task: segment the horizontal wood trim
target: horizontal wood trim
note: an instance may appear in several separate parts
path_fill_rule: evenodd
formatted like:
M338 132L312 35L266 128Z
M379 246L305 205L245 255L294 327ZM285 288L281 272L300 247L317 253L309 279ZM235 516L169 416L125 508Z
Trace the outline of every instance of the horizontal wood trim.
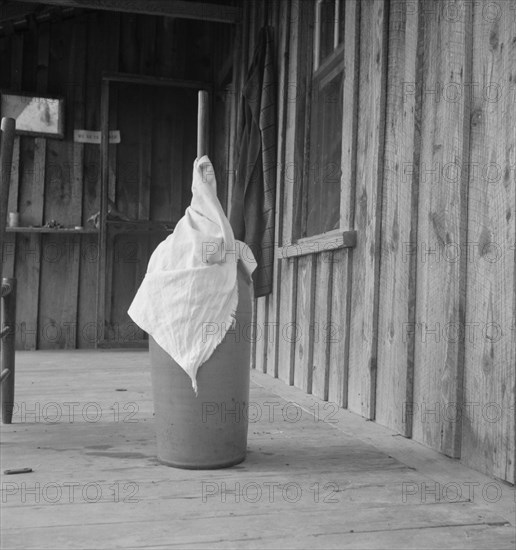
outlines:
M38 227L7 227L5 232L16 233L46 233L57 234L62 233L62 234L85 233L99 233L96 229L85 228L81 229L69 228L62 228Z
M149 222L145 223L131 222L122 222L109 220L111 231L124 232L159 232L171 232L174 230L175 222ZM70 234L77 233L81 234L86 233L98 233L97 229L85 227L80 229L72 228L31 227L6 227L5 231L9 233L29 233Z
M341 231L339 230L326 233L321 235L300 239L294 243L284 245L278 249L278 257L284 259L333 250L344 248L352 248L356 246L357 238L357 233L355 230L347 231Z
M147 339L136 340L126 341L110 340L104 339L97 342L96 346L100 349L147 349L149 344Z
M177 87L188 88L211 91L213 85L209 82L180 79L173 79L164 77L150 76L138 74L105 72L102 76L103 81L128 83L144 85Z
M106 220L106 229L113 233L168 233L173 232L177 222L158 221L148 220L118 221L120 220Z
M81 8L153 15L157 15L214 22L235 23L241 19L241 8L227 5L219 5L181 0L168 0L164 2L157 0L35 0L18 0L22 2L34 4L56 5L71 8Z

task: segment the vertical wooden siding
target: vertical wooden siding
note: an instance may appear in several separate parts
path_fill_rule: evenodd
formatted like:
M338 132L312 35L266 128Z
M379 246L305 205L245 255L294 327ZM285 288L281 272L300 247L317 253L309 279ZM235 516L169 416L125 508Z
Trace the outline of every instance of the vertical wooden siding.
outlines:
M349 409L497 477L514 482L515 343L514 339L515 297L515 106L510 90L515 78L516 29L511 14L516 2L495 5L507 14L497 12L489 2L375 1L346 2L346 53L345 94L357 94L357 108L344 113L341 228L357 230L357 248L276 260L273 294L257 301L254 367ZM291 243L301 162L298 143L303 130L299 114L305 99L302 86L306 69L300 57L300 40L306 40L306 2L279 0L268 4L269 22L274 26L278 60L278 174L276 239L279 247ZM498 102L485 98L505 86L506 93ZM252 8L262 14L266 3L257 1Z
M464 93L458 101L442 100L431 92L441 86L448 91L451 85L465 90L465 83L471 82L471 12L469 3L456 3L461 16L455 20L447 17L448 4L438 2L434 9L424 14L425 51L423 65L420 177L419 193L416 316L414 373L414 402L413 437L450 456L459 457L461 423L441 413L443 408L462 401L463 342L453 334L453 328L464 324L465 256L460 256L457 261L446 261L444 254L449 248L465 242L467 203L467 186L462 179L462 167L469 157L467 127L469 103Z
M378 422L394 428L407 436L411 435L411 415L403 415L407 403L412 401L413 351L403 331L414 324L415 278L415 262L407 249L417 236L417 207L420 110L415 98L420 95L420 90L416 90L417 57L418 51L418 40L423 35L419 28L417 3L410 6L403 0L392 2L389 23L387 101L386 110L386 126L382 199L382 218L379 321L378 326L378 358L376 416Z
M26 289L26 292L17 292L17 317L19 329L16 336L17 347L21 345L24 349L35 349L38 344L38 309L40 293L40 277L42 258L45 258L47 249L45 240L40 234L18 235L15 262L15 274L20 289ZM20 153L19 162L21 174L18 191L20 220L24 225L42 225L44 217L44 198L47 173L47 139L37 137L35 138L20 138ZM49 81L50 40L50 23L43 23L36 37L31 35L23 54L32 55L33 63L30 67L24 68L23 74L22 87L26 86L27 81L31 83L30 87L40 94L48 93ZM43 331L44 337L47 328L53 328L44 326ZM34 50L29 54L30 47Z
M464 463L514 483L516 457L515 438L516 330L516 100L515 92L516 76L516 2L503 2L495 5L483 4L473 7L473 59L472 82L478 83L471 102L469 191L467 219L467 236L468 248L465 326L469 331L465 336L464 387L464 403L469 404L470 415L463 412L462 455Z
M42 235L44 253L41 261L40 284L40 295L37 323L39 335L36 344L41 350L59 347L76 348L77 305L78 301L81 239L79 235L64 238L64 235ZM67 141L47 140L47 153L45 195L53 198L45 201L43 221L55 219L66 226L82 225L82 209L83 175L82 166L84 145ZM51 88L57 91L64 81L73 89L65 105L65 122L69 136L74 123L78 127L84 127L84 91L86 64L86 25L84 20L74 28L65 25L52 35L51 48L60 62L49 63ZM69 247L70 254L59 254L64 245Z
M348 393L348 409L374 419L377 361L377 349L378 288L377 281L380 259L381 189L383 174L383 155L385 104L386 43L388 18L388 5L382 1L361 2L360 28L359 87L357 161L355 188L355 227L358 231L357 248L353 251L351 293L351 314L353 321L349 326L350 338Z

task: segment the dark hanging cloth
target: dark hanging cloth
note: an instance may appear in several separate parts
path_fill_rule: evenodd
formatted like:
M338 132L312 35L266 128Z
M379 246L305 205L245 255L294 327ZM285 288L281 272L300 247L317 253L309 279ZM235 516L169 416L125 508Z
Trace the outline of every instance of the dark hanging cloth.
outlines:
M240 99L239 126L237 134L238 160L237 170L231 203L230 220L236 239L243 241L250 247L257 262L257 267L253 274L255 297L267 295L272 291L272 281L274 246L274 227L276 184L276 113L275 105L276 91L273 55L272 27L265 27L260 30L252 63L247 75Z

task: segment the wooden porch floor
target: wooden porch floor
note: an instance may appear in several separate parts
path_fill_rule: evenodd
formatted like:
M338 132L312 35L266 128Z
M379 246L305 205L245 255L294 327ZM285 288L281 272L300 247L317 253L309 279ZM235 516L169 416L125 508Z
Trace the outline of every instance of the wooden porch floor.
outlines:
M249 423L248 456L245 462L228 470L188 471L163 466L156 462L149 360L146 352L123 351L75 352L17 352L16 406L14 424L1 426L2 499L0 548L350 548L515 549L515 488L474 471L361 417L327 404L264 374L253 372L251 392L251 421L261 413L261 420ZM5 468L32 467L33 474L4 475Z

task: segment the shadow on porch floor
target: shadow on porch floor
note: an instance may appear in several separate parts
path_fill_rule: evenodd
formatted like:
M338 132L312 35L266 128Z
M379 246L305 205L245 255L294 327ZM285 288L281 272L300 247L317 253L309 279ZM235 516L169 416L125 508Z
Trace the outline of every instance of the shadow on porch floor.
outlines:
M370 548L513 549L515 545L515 500L513 487L485 476L360 417L319 400L256 371L252 377L247 461L231 469L208 471L179 470L161 465L156 460L148 353L135 351L18 352L14 424L1 426L2 493L1 548L15 548ZM32 474L3 475L5 468L32 467Z

